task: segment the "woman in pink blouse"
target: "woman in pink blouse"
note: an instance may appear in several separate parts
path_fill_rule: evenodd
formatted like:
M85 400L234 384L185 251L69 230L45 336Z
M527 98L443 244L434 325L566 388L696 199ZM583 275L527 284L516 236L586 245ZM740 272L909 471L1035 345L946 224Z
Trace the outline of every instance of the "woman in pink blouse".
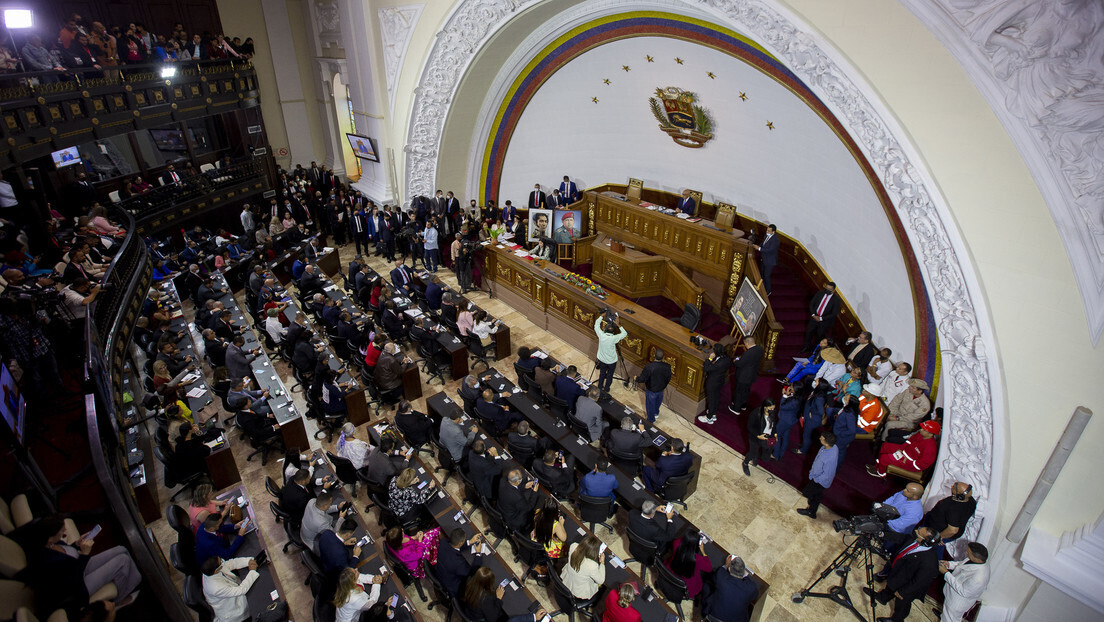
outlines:
M404 565L415 578L424 578L425 574L420 561L424 559L431 565L435 565L437 560L437 553L440 537L440 528L438 527L426 532L418 531L413 537L405 535L400 527L393 527L384 534L386 545Z

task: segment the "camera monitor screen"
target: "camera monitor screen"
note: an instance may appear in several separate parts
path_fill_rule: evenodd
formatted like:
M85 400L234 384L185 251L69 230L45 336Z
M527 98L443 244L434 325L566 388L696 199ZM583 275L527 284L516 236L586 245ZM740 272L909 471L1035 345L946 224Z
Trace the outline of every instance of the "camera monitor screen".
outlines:
M9 429L15 436L17 441L21 444L23 443L26 403L7 367L0 364L0 415Z
M381 162L375 146L375 141L368 137L350 133L346 133L349 144L355 156L359 158L377 162Z
M59 169L68 166L81 163L81 156L76 146L53 152L51 155L55 166Z

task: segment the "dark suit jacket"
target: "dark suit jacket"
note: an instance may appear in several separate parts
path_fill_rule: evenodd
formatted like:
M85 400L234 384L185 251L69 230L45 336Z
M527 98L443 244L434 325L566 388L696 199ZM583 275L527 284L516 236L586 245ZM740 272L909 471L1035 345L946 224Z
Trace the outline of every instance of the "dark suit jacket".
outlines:
M665 515L661 513L662 505L651 519L646 518L638 511L630 511L629 527L636 535L655 543L659 554L663 553L675 535L675 526L673 522L668 520Z
M822 316L822 321L830 323L834 321L840 310L840 295L835 291L829 301ZM827 294L827 290L821 290L811 298L809 309L811 315L816 313L824 295Z
M542 440L530 434L523 435L516 432L510 432L508 436L508 448L517 448L532 454L539 459L545 448L545 444Z
M722 567L715 575L715 589L703 604L703 612L707 615L711 615L725 622L748 622L750 615L751 606L759 594L759 587L751 575L743 578L734 577Z
M890 569L886 584L886 589L899 593L906 600L923 598L932 582L939 576L937 551L934 547L918 553L912 553L896 561Z
M555 396L568 402L570 408L574 411L574 406L579 396L583 395L584 391L578 385L575 380L567 376L559 376L554 380Z
M332 529L325 529L319 536L316 542L317 551L320 559L323 571L328 575L334 577L345 568L354 567L357 562L357 558L353 556L351 548L347 546L343 542Z
M677 210L685 213L691 216L695 215L696 203L693 198L688 197L684 199L680 197L677 208Z
M763 266L775 266L778 261L778 255L780 247L780 238L776 232L760 245L761 262Z
M641 433L635 430L629 431L618 428L610 430L607 446L611 451L615 451L622 454L633 455L639 455L642 449L648 447L652 442L652 435L648 432Z
M705 378L705 386L707 391L711 389L719 389L726 382L728 374L727 373L731 363L731 359L726 356L722 355L711 361L708 360L703 363L703 370Z
M454 548L446 542L439 547L437 555L437 563L435 567L436 574L446 592L452 596L458 596L465 579L483 564L483 556L476 556L472 563L468 563L460 550Z
M684 475L688 473L693 461L691 454L687 451L681 454L675 454L664 456L660 456L655 462L655 475L653 479L657 489L665 484L670 477L676 477Z
M526 533L526 528L531 521L533 511L540 497L535 491L529 490L522 486L516 487L511 485L506 477L502 477L500 481L497 501L498 507L506 523L516 531Z
M758 376L759 365L763 356L763 347L757 344L741 355L738 360L734 361L734 371L737 383L750 385Z
M392 282L396 288L402 288L406 285L413 285L409 268L403 268L403 271L399 268L395 268L390 271L390 277ZM406 277L405 284L402 277L402 272L406 273Z
M412 446L416 446L428 443L431 438L431 431L433 428L433 423L431 419L424 414L416 411L412 411L409 413L403 413L395 415L395 422L408 443Z
M244 541L244 536L235 534L233 540L229 545L225 544L222 534L209 532L201 528L196 534L195 552L196 562L200 567L208 558L217 556L222 559L230 559Z
M309 503L314 500L314 495L308 490L291 481L283 488L279 504L282 510L290 514L297 524L301 523L306 508Z
M864 348L851 359L855 365L865 370L869 365L875 354L877 349L872 343L865 344L860 344L856 342L846 355L850 358L853 351L860 347Z
M494 494L494 486L495 478L499 476L501 472L500 462L488 454L480 455L469 449L467 461L468 474L477 491L487 499L491 499Z
M225 365L227 346L218 340L208 340L204 339L204 345L205 353L208 358L215 367L220 367Z
M542 191L535 191L530 191L528 201L528 209L538 209L547 204L547 195Z
M312 273L304 273L298 284L302 298L307 294L311 294L321 292L323 287L323 283L316 269L316 271Z
M556 496L565 497L569 495L575 488L574 468L568 468L546 465L543 461L538 458L532 465L531 470L536 475L544 482L550 484ZM574 463L572 457L568 456L567 459L569 465Z

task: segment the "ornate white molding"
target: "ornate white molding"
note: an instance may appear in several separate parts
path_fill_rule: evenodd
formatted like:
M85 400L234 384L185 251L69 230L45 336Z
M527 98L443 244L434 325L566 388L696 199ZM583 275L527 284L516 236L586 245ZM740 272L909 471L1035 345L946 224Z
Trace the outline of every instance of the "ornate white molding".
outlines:
M946 204L904 130L856 70L813 30L769 0L685 0L685 6L705 11L718 21L755 39L796 73L836 115L867 157L892 200L919 261L932 302L942 350L946 417L940 457L928 498L942 497L956 479L970 482L980 503L960 542L990 539L999 499L1004 446L1000 402L999 369L985 354L995 343L976 275L965 260L967 253ZM459 81L484 42L536 0L464 0L448 19L430 53L416 92L407 145L406 187L408 196L432 193L445 119Z
M1041 191L1056 222L1080 289L1094 345L1104 333L1104 5L1096 0L901 0L937 37L962 64L1016 144Z
M316 31L315 35L318 47L315 53L322 55L325 50L335 49L340 50L340 56L344 56L342 45L341 22L339 8L336 0L317 0L311 4ZM331 53L327 56L337 56Z
M382 8L378 9L378 21L384 57L384 63L386 82L389 99L389 110L393 110L399 71L405 57L416 25L425 4L417 4Z
M1085 525L1071 532L1064 533L1060 537L1035 528L1029 530L1020 558L1026 571L1104 614L1104 515L1091 525Z

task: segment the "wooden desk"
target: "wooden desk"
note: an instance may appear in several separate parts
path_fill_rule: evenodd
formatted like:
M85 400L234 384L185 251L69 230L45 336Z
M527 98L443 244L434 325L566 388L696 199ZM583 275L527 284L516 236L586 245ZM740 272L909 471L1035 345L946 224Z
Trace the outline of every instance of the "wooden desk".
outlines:
M634 298L653 296L662 296L681 306L691 304L701 310L704 299L704 289L696 284L670 259L661 255L651 255L632 248L625 248L620 253L611 248L611 238L605 234L598 234L589 245L593 279ZM581 259L577 257L577 263L586 263Z
M249 612L254 619L275 602L287 599L271 561L257 569L259 576L246 594ZM245 535L243 542L233 557L255 558L260 552L267 550L265 541L259 529L255 529ZM250 502L244 486L237 486L218 495L215 499L222 500L238 499L246 501L242 508L244 513L254 525L258 525L254 504ZM239 578L243 577L248 570L244 569L238 571ZM273 558L270 553L269 560Z
M215 490L219 490L241 483L241 477L228 441L221 446L206 457L206 464L212 481L212 485Z
M419 370L417 365L412 364L405 366L402 376L403 396L408 401L412 401L422 396L422 384Z
M341 268L338 253L335 248L335 250L323 253L318 256L315 261L316 265L331 279L340 272Z
M669 407L689 417L696 416L704 407L703 365L706 355L690 342L691 331L627 299L612 293L604 300L592 296L559 278L568 270L547 262L537 262L521 258L509 250L490 244L480 250L485 273L498 284L497 295L513 307L524 313L541 328L585 346L580 348L594 354L598 345L594 331L594 321L608 307L619 313L621 324L629 334L619 345L621 355L630 368L630 373L637 373L651 357L655 348L662 348L673 371Z

